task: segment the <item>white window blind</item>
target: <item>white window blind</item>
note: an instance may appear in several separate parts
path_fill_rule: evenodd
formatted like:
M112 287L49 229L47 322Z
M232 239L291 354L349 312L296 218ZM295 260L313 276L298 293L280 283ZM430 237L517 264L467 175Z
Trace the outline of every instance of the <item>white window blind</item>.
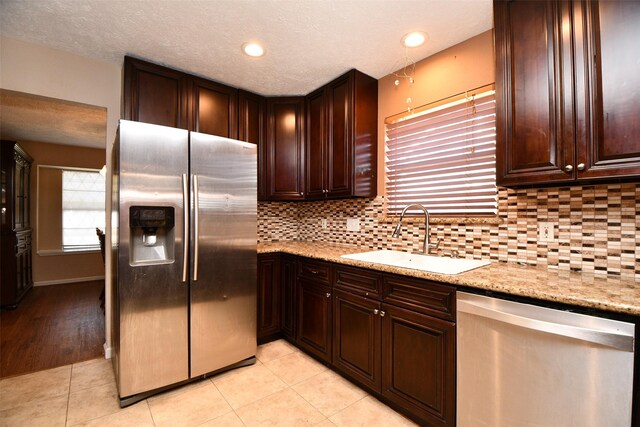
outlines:
M70 170L63 170L63 187L62 196L63 218L63 249L67 251L93 249L99 249L99 241L95 231L96 227L104 229L105 221L105 179L99 172Z
M386 124L386 177L387 213L396 216L407 204L418 203L424 205L431 213L444 216L468 216L495 215L497 211L496 156L495 91L491 89L471 95L406 116Z

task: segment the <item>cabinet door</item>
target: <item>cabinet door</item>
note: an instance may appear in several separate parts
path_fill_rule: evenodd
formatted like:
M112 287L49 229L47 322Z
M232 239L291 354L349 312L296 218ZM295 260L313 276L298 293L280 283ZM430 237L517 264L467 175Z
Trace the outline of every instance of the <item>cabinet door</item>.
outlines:
M297 342L299 346L323 360L331 362L331 290L328 286L321 285L305 278L298 277L297 295L298 299L297 310L296 315L298 319L297 338Z
M281 310L281 330L283 335L291 340L295 340L296 284L296 265L295 258L283 256L281 260L281 276L282 286L281 293L282 297Z
M574 3L576 44L577 84L577 113L578 147L577 166L579 179L618 177L640 175L640 69L638 65L638 44L640 40L640 1L585 1Z
M291 98L271 98L267 100L267 143L266 152L267 200L300 200L304 198L304 157L303 134L304 128L303 124L304 98L299 97Z
M570 31L562 30L570 27L570 13L567 2L525 0L521 1L494 1L494 10L496 55L497 141L497 181L499 185L510 185L567 181L575 178L575 171L564 172L565 165L573 163L575 142L573 133L572 106L572 71Z
M258 200L265 200L265 168L266 124L266 98L246 91L240 90L238 94L238 139L240 140L257 144L258 148Z
M258 255L258 306L257 310L258 326L257 336L259 341L266 339L271 335L277 334L280 330L280 279L279 256L275 254Z
M233 88L214 82L194 77L191 89L191 125L190 129L197 132L234 139L238 138L237 127L237 89Z
M380 314L380 302L338 290L334 290L334 299L333 364L339 370L373 390L379 392L381 384L380 367L380 338L381 319Z
M381 312L382 318L382 395L420 418L430 425L437 426L454 425L455 421L455 327L453 323L389 305L383 303Z
M326 187L327 189L325 175L327 158L326 147L326 126L325 93L324 89L319 89L306 97L306 145L305 149L306 159L306 199L325 199Z
M328 124L326 177L328 195L334 197L349 196L352 192L352 184L354 169L352 164L353 158L353 73L349 73L329 84L327 88Z
M187 97L188 87L186 75L178 71L125 56L124 69L124 101L123 118L129 120L187 129L189 124L187 117Z

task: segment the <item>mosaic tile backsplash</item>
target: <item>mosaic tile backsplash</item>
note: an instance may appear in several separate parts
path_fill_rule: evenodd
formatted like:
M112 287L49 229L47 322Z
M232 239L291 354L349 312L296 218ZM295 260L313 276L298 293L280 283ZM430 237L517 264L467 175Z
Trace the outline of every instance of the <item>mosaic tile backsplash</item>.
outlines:
M430 230L430 240L441 239L439 253L446 254L456 250L460 256L470 258L487 258L498 261L542 265L554 269L579 271L597 274L611 274L640 280L640 183L624 183L622 184L526 189L499 189L498 217L490 221L454 222L433 218ZM260 242L298 240L350 244L375 249L387 249L417 251L421 249L424 230L422 218L404 222L402 235L395 240L392 235L396 220L384 218L384 197L372 199L357 199L311 202L259 202L258 207L258 238ZM538 222L553 223L555 239L549 242L539 242L537 232ZM360 231L346 231L346 218L359 218ZM328 220L326 228L322 228L322 219Z

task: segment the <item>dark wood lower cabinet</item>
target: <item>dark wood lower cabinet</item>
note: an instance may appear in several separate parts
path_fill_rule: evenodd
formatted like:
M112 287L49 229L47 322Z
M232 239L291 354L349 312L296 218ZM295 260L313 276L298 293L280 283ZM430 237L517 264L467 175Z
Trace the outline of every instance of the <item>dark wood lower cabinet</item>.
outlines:
M331 288L327 286L308 279L298 277L297 284L297 310L298 324L296 341L298 345L320 359L330 363L331 360L331 327L332 323Z
M258 304L259 334L263 342L280 334L311 355L327 364L386 403L423 425L434 426L455 426L455 300L453 287L428 281L332 264L322 261L288 255L265 254L259 257L259 298L265 299ZM279 311L273 305L273 298L280 298ZM277 310L280 317L278 322L274 321L273 315ZM279 292L271 286L279 280Z
M291 340L295 340L296 322L296 261L294 257L283 255L281 259L281 295L282 299L281 310L281 331L283 336Z
M380 305L378 301L355 295L339 290L334 290L333 365L342 372L374 390L380 390L381 384L381 328Z
M455 425L455 324L426 315L389 305L383 304L381 309L384 313L382 324L382 396L433 426Z
M258 256L258 275L257 338L259 343L268 341L270 337L278 335L281 329L280 322L280 305L281 301L280 294L280 269L279 254L262 254Z

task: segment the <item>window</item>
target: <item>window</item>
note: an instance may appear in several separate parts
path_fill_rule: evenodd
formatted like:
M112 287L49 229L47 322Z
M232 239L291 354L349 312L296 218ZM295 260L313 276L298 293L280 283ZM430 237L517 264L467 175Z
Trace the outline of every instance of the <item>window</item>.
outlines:
M425 106L421 111L389 118L386 122L386 176L387 214L398 215L405 206L415 203L423 204L432 214L444 216L477 216L497 214L496 159L495 89L486 86L470 93Z
M62 242L64 251L77 251L91 249L99 249L99 241L96 235L96 227L104 229L105 221L105 178L97 171L63 170L62 177Z

